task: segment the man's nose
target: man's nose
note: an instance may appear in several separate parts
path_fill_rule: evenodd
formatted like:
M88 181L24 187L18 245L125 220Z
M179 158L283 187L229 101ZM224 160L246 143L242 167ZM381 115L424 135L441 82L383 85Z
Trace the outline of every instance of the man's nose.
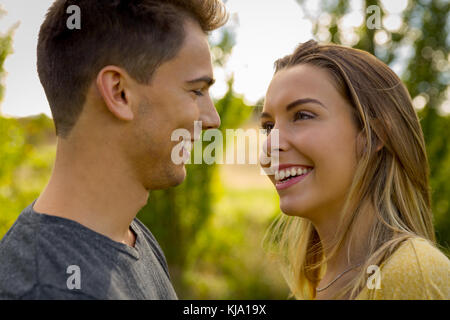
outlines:
M204 130L211 129L215 129L220 127L221 121L220 117L217 111L211 98L209 96L201 107L200 114L200 119L198 120L202 121L202 129Z

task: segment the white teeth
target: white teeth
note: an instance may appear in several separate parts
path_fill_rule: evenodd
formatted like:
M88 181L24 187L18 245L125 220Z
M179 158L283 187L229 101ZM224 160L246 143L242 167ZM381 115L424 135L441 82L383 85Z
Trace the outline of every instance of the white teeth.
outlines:
M312 170L312 168L301 168L299 167L295 168L291 167L283 170L277 170L275 173L275 180L278 181L282 180L286 178L292 177L305 174Z

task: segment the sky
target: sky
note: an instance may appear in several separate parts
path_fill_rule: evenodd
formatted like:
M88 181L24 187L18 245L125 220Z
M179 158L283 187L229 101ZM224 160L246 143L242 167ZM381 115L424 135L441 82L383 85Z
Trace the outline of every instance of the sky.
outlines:
M247 104L253 105L264 96L273 74L273 65L275 60L291 53L298 44L312 38L312 25L295 0L227 0L226 5L231 17L230 22L236 29L236 43L226 67L214 70L217 81L210 91L213 98L221 98L226 91L226 80L233 73L235 79L234 90L245 97ZM8 12L0 20L0 32L4 32L16 23L20 23L13 37L13 47L14 53L7 57L4 66L7 74L3 82L5 86L5 96L0 105L0 112L5 116L23 117L43 113L51 117L50 109L36 71L36 48L39 29L53 0L1 0L0 6ZM383 22L384 27L391 30L398 28L400 19L398 15L408 5L408 0L382 0L384 9L391 14ZM361 4L361 0L349 0L354 12L343 18L342 23L350 28L361 23L364 18L362 14L363 10L356 10ZM319 11L319 1L307 1L308 12ZM401 73L401 64L392 66L397 73ZM322 13L319 19L327 19L327 13ZM350 46L355 39L350 37L347 41ZM450 113L450 99L447 107ZM327 41L320 38L319 32L319 41Z
M0 31L4 32L17 22L19 21L20 25L16 30L13 39L13 47L14 53L7 57L4 66L7 73L6 78L3 82L6 88L5 95L0 107L4 115L17 116L27 116L41 113L45 113L50 116L50 110L45 95L38 78L36 68L36 55L37 37L40 25L44 19L45 14L52 1L48 0L1 0L2 7L7 11L6 15L0 18Z
M276 59L291 53L298 43L306 41L311 38L311 23L304 18L301 10L294 0L244 0L228 0L227 6L231 16L238 20L236 44L231 57L225 69L215 69L216 84L211 88L212 97L219 98L226 92L226 78L233 72L235 77L235 91L244 95L248 103L253 104L264 95L273 74L273 64ZM50 109L36 71L36 48L39 29L53 0L1 0L1 5L7 12L0 20L0 31L4 32L17 22L21 23L16 30L13 39L13 47L14 53L7 57L4 67L7 73L4 83L6 88L4 99L0 106L3 115L17 117L34 115L42 113L51 116Z

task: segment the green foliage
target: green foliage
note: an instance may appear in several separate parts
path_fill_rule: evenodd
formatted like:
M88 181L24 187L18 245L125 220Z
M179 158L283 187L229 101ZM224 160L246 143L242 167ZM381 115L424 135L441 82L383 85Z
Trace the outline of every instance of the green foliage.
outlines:
M14 217L8 212L14 212L14 202L9 200L18 194L14 188L11 188L13 181L13 174L17 166L22 160L26 153L24 145L24 136L22 130L18 128L14 119L10 119L0 118L0 170L0 206L1 210L0 219L0 234L3 235L6 231L6 226L9 227Z
M3 67L5 61L8 55L12 54L12 42L13 34L15 30L18 26L18 24L16 24L10 28L6 33L5 35L0 34L0 102L2 101L4 93L4 87L2 83L2 81L5 75L5 71ZM0 17L5 13L1 6L0 7Z
M286 299L288 295L288 290L280 273L273 271L278 270L277 265L268 258L261 245L265 230L279 210L277 196L272 189L253 189L239 190L228 187L223 189L220 185L215 185L216 190L213 208L214 213L191 245L184 280L191 291L190 296L199 299L249 299Z
M18 119L0 117L0 237L1 238L11 226L21 211L38 197L50 176L52 166L55 155L55 140L53 136L53 121L44 115L40 116Z

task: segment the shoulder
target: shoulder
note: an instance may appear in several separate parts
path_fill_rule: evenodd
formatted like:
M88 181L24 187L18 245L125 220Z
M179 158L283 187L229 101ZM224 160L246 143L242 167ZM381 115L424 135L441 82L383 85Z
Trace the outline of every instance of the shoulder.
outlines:
M22 295L33 287L37 281L36 276L36 259L35 250L36 246L37 224L28 215L25 209L19 216L12 226L1 240L0 245L0 299L14 299Z
M18 299L22 297L35 297L56 295L57 291L64 292L69 291L67 287L67 281L71 274L73 266L79 267L83 272L84 284L83 293L107 291L108 284L110 283L109 274L101 271L105 269L114 270L115 256L108 247L102 246L102 242L95 238L89 238L89 234L75 222L67 221L54 217L47 217L34 213L29 205L22 213L0 243L0 294L0 299ZM81 292L68 292L67 295L79 295Z
M137 231L143 235L147 243L148 244L158 260L165 270L167 274L168 272L168 268L166 259L162 249L161 248L158 242L154 236L148 228L137 218L135 218L132 223L132 227L138 230L134 230Z
M381 276L381 290L377 293L382 295L384 299L450 299L450 261L436 246L426 239L420 238L411 238L401 244L397 250L380 266Z
M26 300L97 300L97 298L88 294L88 293L75 289L71 290L65 289L66 290L51 285L40 284L36 285L30 290L17 299Z
M141 222L138 218L135 218L132 222L132 226L137 228L143 233L145 237L153 243L155 243L159 248L159 245L156 239L149 229L147 228L145 224Z

